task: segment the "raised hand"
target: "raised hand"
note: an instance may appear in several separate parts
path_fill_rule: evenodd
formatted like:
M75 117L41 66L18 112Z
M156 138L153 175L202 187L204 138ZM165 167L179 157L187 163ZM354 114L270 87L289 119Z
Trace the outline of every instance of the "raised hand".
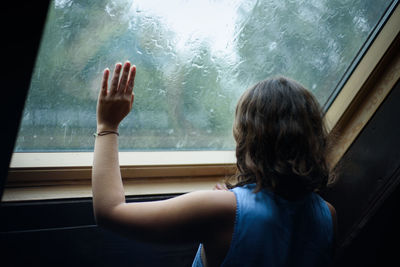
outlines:
M131 111L134 99L133 89L136 72L136 66L131 66L130 62L126 61L123 67L121 63L116 64L111 82L110 88L108 90L108 82L110 71L108 68L104 70L101 89L99 95L97 105L97 132L106 131L117 131L120 123L129 113ZM122 75L120 75L122 69Z

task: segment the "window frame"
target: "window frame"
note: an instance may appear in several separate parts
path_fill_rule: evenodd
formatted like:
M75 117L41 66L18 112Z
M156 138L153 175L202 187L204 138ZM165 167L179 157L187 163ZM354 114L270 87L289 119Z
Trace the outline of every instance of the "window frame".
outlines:
M391 4L391 14L378 33L374 36L370 45L358 63L352 70L342 88L328 108L325 114L325 119L328 131L336 136L333 152L328 156L333 169L383 101L400 77L400 62L398 53L400 16L400 8L397 0ZM126 196L139 195L177 194L195 190L212 189L215 184L236 173L235 151L171 151L169 152L119 152L121 170ZM91 171L93 152L71 152L27 153L15 152L12 157L2 200L4 202L32 200L75 198L91 197Z

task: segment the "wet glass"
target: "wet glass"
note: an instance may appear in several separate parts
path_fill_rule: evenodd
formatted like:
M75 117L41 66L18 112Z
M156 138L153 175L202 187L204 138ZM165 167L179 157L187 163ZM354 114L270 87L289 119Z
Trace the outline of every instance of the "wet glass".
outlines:
M232 133L233 116L237 100L244 90L259 81L271 76L280 74L298 80L315 94L320 103L324 105L364 43L385 12L391 1L381 0L310 0L304 1L284 0L201 0L197 1L161 0L156 1L146 0L129 1L121 0L57 0L51 2L41 44L31 82L15 150L16 152L39 151L89 151L93 149L94 139L92 134L96 129L96 100L104 68L113 69L115 63L128 60L137 66L137 77L135 85L135 101L132 113L120 125L120 149L129 151L168 150L230 150L234 148Z

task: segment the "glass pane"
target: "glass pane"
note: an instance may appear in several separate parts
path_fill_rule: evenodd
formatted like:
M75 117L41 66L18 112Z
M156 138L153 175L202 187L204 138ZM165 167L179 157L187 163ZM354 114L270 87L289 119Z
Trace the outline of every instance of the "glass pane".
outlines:
M127 150L224 150L235 148L231 132L234 110L238 98L244 90L256 82L272 75L281 74L297 80L314 92L321 104L325 102L352 61L390 4L388 0L312 0L308 1L282 0L201 0L197 1L161 0L156 1L144 0L133 1L117 0L56 0L51 3L47 21L32 79L15 151L79 151L92 150L94 141L92 134L96 128L95 116L96 102L102 72L105 67L113 68L115 63L128 60L137 65L137 78L135 88L135 101L133 111L123 122L120 128L120 148Z

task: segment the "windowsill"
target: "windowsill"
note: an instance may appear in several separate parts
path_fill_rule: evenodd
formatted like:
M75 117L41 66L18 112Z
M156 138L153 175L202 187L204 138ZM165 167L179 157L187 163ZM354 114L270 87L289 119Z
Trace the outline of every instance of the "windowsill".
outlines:
M184 193L195 190L212 189L216 183L221 181L225 178L233 175L236 171L234 151L176 151L172 152L119 152L121 169L126 195L146 195L161 194ZM14 153L11 163L6 187L2 201L13 201L68 198L91 197L91 169L93 157L93 152L83 152L81 153Z
M234 164L236 161L234 151L159 151L155 152L119 152L120 167L129 166L155 166L188 165L198 165L229 164ZM48 168L71 167L91 167L93 159L93 152L61 152L31 153L14 153L11 160L10 168L14 169L25 168Z
M221 182L224 177L217 177L189 177L185 178L181 177L156 178L140 179L124 181L124 187L126 196L151 195L174 194L186 193L197 190L209 190L213 188L217 182ZM81 198L87 198L92 196L90 181L88 181L84 184L75 183L70 185L65 184L58 186L57 185L39 186L7 187L3 194L2 202L29 201L40 200L60 199Z

